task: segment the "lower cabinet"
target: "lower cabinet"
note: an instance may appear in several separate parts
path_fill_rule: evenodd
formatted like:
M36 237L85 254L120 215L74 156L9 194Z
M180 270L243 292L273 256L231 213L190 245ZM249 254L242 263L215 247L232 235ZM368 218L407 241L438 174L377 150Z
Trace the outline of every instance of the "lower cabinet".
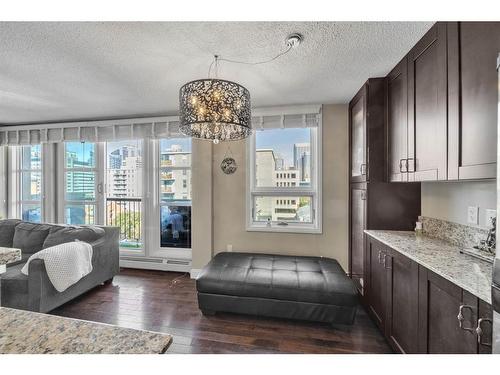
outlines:
M418 295L418 264L410 259L391 249L389 250L385 261L387 268L387 312L386 335L391 345L398 351L405 353L414 353L418 351L416 336L418 332L418 299L414 297Z
M365 287L368 304L368 308L372 316L379 327L383 331L385 330L386 312L386 287L385 266L382 260L385 256L385 247L377 241L368 241L366 248L367 250L366 259L368 263L365 269L367 269L366 285Z
M365 271L366 286L364 300L370 314L385 336L394 350L401 353L447 353L464 354L491 353L492 327L492 309L490 305L445 279L367 235L365 253L366 262Z

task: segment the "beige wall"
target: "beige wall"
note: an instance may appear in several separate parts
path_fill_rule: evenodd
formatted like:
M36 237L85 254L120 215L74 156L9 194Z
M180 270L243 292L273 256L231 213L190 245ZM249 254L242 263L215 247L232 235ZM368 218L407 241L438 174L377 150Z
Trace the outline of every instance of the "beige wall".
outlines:
M246 170L246 147L244 141L232 143L230 145L233 156L238 164L238 170L232 175L225 175L220 168L220 163L227 149L227 144L223 143L213 146L213 234L213 247L214 253L225 251L228 244L233 245L233 251L244 251L267 252L279 254L322 256L336 258L347 272L348 257L348 124L347 105L324 105L323 113L323 234L303 234L247 232L245 228ZM211 249L201 246L196 246L193 242L193 268L201 268L210 258ZM195 240L199 235L200 227L195 225L196 213L193 211L193 229ZM197 204L193 196L193 205Z
M422 215L459 223L467 225L467 210L468 206L475 206L479 207L479 226L487 226L485 217L486 213L486 209L496 209L496 181L470 181L468 182L426 182L422 183Z

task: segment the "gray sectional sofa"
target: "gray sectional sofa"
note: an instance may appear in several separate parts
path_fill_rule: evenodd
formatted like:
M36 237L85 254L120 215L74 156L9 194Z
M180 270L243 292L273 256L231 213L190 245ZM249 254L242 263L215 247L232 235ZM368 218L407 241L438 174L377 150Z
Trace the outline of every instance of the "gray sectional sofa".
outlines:
M0 220L0 247L6 247L21 248L23 257L20 261L8 264L6 273L0 275L1 283L1 306L40 312L47 312L71 300L94 287L112 279L119 271L119 228L102 226L75 226L44 224L38 224L11 219ZM92 272L64 291L59 293L53 286L48 277L43 259L34 259L29 266L29 276L22 274L21 269L31 255L43 249L60 244L74 241L77 239L89 243L93 246Z

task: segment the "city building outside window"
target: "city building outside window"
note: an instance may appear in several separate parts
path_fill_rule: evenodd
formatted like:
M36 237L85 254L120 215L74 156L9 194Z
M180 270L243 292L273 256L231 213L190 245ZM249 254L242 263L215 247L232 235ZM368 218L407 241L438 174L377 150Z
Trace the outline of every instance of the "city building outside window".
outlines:
M256 131L251 135L249 145L249 166L248 171L250 184L247 196L247 230L268 231L321 233L321 228L320 161L320 145L318 140L321 129L320 125L316 127L265 129Z

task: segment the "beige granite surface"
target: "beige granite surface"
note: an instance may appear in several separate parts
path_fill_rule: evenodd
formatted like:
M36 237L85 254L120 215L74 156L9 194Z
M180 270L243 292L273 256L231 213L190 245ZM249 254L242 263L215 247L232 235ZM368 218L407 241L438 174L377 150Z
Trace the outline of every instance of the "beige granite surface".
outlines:
M414 232L402 231L366 230L367 234L416 262L483 300L491 304L492 264L469 255L460 253L460 247L440 239L433 238L425 236L416 236Z
M110 325L19 310L1 307L0 312L0 354L44 354L48 353L55 354L160 354L165 352L173 339L167 334L124 328Z
M472 248L480 243L481 240L486 240L488 235L488 229L460 224L439 219L422 216L418 218L423 224L423 231L426 236L444 240L458 246L462 246L466 248Z
M21 251L20 249L10 248L0 247L0 265L2 265L20 260L21 258Z

